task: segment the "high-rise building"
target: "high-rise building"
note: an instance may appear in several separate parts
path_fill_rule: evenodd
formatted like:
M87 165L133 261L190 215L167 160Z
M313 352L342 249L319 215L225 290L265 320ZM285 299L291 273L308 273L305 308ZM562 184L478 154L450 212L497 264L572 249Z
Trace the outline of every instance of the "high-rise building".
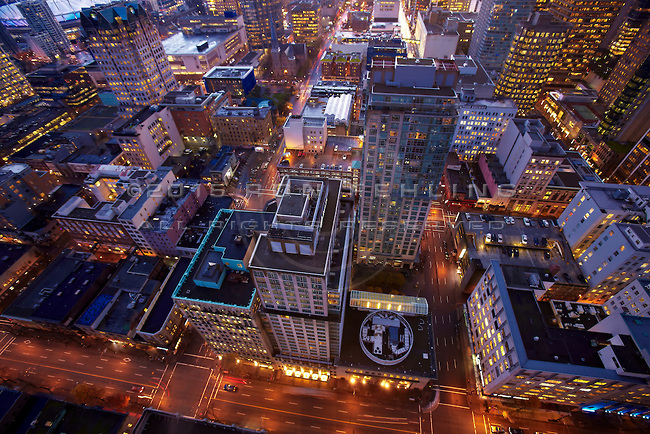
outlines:
M123 111L133 114L143 106L159 103L167 92L175 89L177 85L162 45L159 34L142 4L128 3L111 6L102 6L81 9L81 23L89 39L90 50L101 68Z
M261 303L255 283L248 273L248 261L261 231L266 231L273 217L272 213L222 209L214 220L179 283L173 295L174 302L219 357L232 353L244 359L265 363L272 363L271 345L265 334L260 311Z
M399 58L394 61L381 61L373 66L371 73L372 83L369 94L362 162L360 227L357 260L366 263L412 264L417 255L425 221L442 176L444 162L454 137L458 114L458 99L453 87L458 77L458 69L452 60L416 59ZM389 83L400 83L399 87Z
M374 22L397 22L399 18L401 4L402 4L401 0L377 0L373 3L372 18Z
M239 14L240 9L239 4L237 0L203 0L203 4L205 8L207 13L216 16L224 16L225 13Z
M557 220L575 257L582 255L607 229L613 223L627 223L644 224L647 220L646 210L650 209L650 187L640 186L632 186L591 182L583 182L579 191Z
M298 3L290 12L290 22L291 22L294 35L294 39L296 43L315 44L318 42L321 35L320 4L318 3Z
M650 186L650 128L646 133L644 137L640 139L615 169L610 178L611 182L616 182L624 184Z
M530 112L538 99L561 49L569 29L567 24L557 20L548 12L535 12L528 21L518 26L507 57L499 79L496 84L495 95L513 99L518 107L518 115L524 115Z
M644 26L637 32L630 45L625 51L614 68L609 75L598 95L601 102L607 106L611 105L621 93L648 56L650 49L650 22L646 22Z
M54 59L71 52L70 43L60 24L54 16L48 4L47 0L27 0L16 4L33 32L37 34L47 34L52 44L46 47L42 47L50 58Z
M263 307L262 314L274 349L273 357L280 363L292 368L303 366L330 367L340 352L343 308L349 283L354 221L354 199L352 193L342 189L342 181L334 179L328 180L285 177L281 181L276 195L278 206L267 233L261 234L250 257L249 266Z
M650 269L647 265L650 261L650 227L646 225L621 223L615 223L609 225L604 232L591 243L580 256L576 258L590 287L589 291L581 296L579 300L602 305L625 286L635 279L646 279L650 277Z
M571 26L551 75L555 81L570 81L579 80L587 72L587 68L604 38L625 2L621 0L551 0L548 4L548 10L558 19L563 21Z
M240 4L245 25L250 49L261 49L272 48L273 45L284 41L284 33L282 12L280 0L240 0Z
M481 62L486 70L500 70L503 66L516 31L518 24L525 21L532 12L535 5L535 0L485 0L481 6L475 26L468 54Z
M647 364L649 360L644 336L650 324L650 319L625 315L611 315L598 322L605 314L599 307L567 302L537 300L529 284L525 268L502 265L496 259L483 274L467 302L472 356L484 394L528 399L535 397L542 401L575 406L582 404L621 401L623 406L648 405Z
M626 313L638 316L650 317L650 280L644 279L635 279L607 301L603 307L607 314Z
M0 48L0 106L5 107L12 105L34 95L34 91L25 77L12 61L10 57Z
M619 28L615 37L610 46L610 53L615 56L619 56L623 55L636 35L638 33L650 16L650 0L637 0L635 7L631 9L623 24Z
M180 155L185 148L171 113L169 109L156 106L146 107L124 122L113 131L112 135L122 149L124 157L131 165L154 170L161 166L168 157Z
M0 47L6 52L13 54L19 54L20 50L17 43L7 28L3 23L0 23Z
M650 21L647 21L643 28L639 31L611 74L601 93L603 101L607 103L611 101L597 130L604 138L621 142L636 142L642 138L648 129L650 117Z
M509 122L516 115L517 107L513 101L508 99L482 99L473 102L461 103L459 110L459 119L451 149L463 160L476 160L482 154L487 153L494 154L497 150L498 143Z

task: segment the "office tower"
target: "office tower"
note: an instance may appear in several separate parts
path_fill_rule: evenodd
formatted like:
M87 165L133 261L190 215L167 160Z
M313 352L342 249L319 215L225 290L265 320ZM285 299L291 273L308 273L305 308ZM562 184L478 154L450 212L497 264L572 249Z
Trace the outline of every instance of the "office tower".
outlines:
M650 278L648 265L650 261L650 226L637 224L615 223L609 225L606 230L589 245L581 255L576 258L591 289L581 296L580 300L591 303L602 304L633 280L641 278Z
M373 4L372 16L373 22L397 22L399 18L400 9L401 5L401 0L376 0Z
M625 315L612 315L597 323L605 315L600 307L561 301L538 301L529 285L526 268L503 265L493 260L467 301L468 318L470 327L472 357L484 394L529 399L533 397L545 402L576 406L582 404L619 401L630 406L647 404L647 380L648 346L645 340L650 319ZM552 311L554 315L545 314Z
M628 223L645 224L647 219L646 211L650 206L650 187L613 184L606 184L595 182L583 182L579 191L560 216L557 221L575 257L582 255L594 242L599 237L604 233L611 224L618 223Z
M637 142L644 136L648 128L650 101L650 21L647 21L643 28L639 31L634 39L619 61L599 95L602 101L610 105L597 129L598 133L606 139L622 142Z
M17 43L7 28L4 24L0 22L0 45L2 49L6 52L10 54L19 54L20 50Z
M480 61L486 70L500 70L504 64L518 24L525 21L532 12L535 5L535 0L485 0L481 6L475 26L469 50L469 55Z
M637 316L650 317L650 280L644 279L635 279L607 301L603 307L608 314L627 313Z
M185 148L169 108L157 106L150 106L143 109L117 127L112 134L114 139L118 142L124 153L124 157L131 165L154 170L161 166L168 157L180 155Z
M237 0L203 0L203 4L205 8L207 13L216 16L224 16L226 13L239 15L240 8Z
M290 21L292 24L295 42L300 43L304 43L310 45L316 44L320 40L321 32L320 7L319 3L298 3L290 12Z
M569 30L569 26L565 23L557 20L549 12L535 12L528 21L518 26L507 57L499 79L496 84L495 95L513 99L517 106L519 115L525 115L532 110L539 97L562 47L564 41Z
M482 99L471 102L461 102L459 109L459 119L456 129L451 149L463 160L477 160L481 154L489 153L495 154L499 141L508 124L517 112L517 107L513 101L508 99Z
M619 28L610 46L610 53L615 56L619 56L623 55L636 35L641 29L650 16L650 0L637 0L635 7L631 10L623 23Z
M54 59L71 52L70 43L60 24L55 18L46 0L28 0L16 4L32 30L35 34L47 34L53 45L48 47L43 47L50 58ZM53 48L57 48L55 52Z
M357 258L358 262L369 263L412 264L417 255L425 221L441 180L445 159L452 143L458 115L456 92L453 88L457 72L451 73L454 61L446 60L398 58L394 61L382 61L373 65L367 111L362 161L360 226Z
M636 144L618 165L608 180L612 182L617 182L623 184L639 185L650 186L650 128L644 136Z
M159 34L142 4L127 3L110 6L100 6L92 8L84 8L81 13L81 24L89 39L90 50L101 68L123 111L132 114L144 106L159 103L166 93L176 88L176 82L161 43Z
M240 4L245 25L250 49L265 49L272 48L274 44L280 43L284 41L284 31L281 4L280 0L240 0Z
M212 223L199 248L186 270L172 297L185 316L219 357L232 353L244 359L270 364L272 360L271 347L264 331L260 312L261 302L254 283L249 274L247 263L258 239L260 231L265 231L273 217L271 213L222 209Z
M548 4L548 10L558 19L563 21L571 26L551 75L556 82L579 80L587 72L587 68L602 41L605 37L618 14L625 2L621 0L551 0Z
M5 107L10 106L25 99L34 95L34 91L25 77L16 66L8 55L0 48L0 106Z
M263 307L262 314L274 351L276 361L287 364L284 368L308 365L325 366L331 365L339 354L342 328L341 324L346 292L349 285L349 279L354 221L354 199L351 192L343 189L341 180L327 180L304 178L295 178L284 176L276 193L278 207L267 232L260 234L251 256L249 266Z

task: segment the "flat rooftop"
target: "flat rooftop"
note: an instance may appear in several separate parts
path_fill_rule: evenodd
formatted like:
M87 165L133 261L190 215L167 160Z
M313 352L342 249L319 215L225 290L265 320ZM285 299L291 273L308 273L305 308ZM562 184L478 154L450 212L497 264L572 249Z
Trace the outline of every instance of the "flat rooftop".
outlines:
M118 107L100 105L96 105L83 113L77 118L65 126L63 130L73 132L85 132L89 133L98 129L106 129L118 116Z
M170 56L176 56L189 55L193 56L204 55L213 50L217 49L219 45L225 42L228 38L232 36L233 32L221 33L208 33L196 35L186 34L179 32L163 40L162 43L165 53ZM205 47L204 43L207 43L207 47Z
M413 334L413 341L411 349L407 357L397 365L385 365L374 361L367 356L362 349L360 341L362 323L371 312L347 306L343 328L339 365L355 369L363 369L404 376L413 376L437 379L437 367L434 350L434 339L431 314L410 316L403 315L402 318L409 324Z
M273 220L274 214L269 212L264 212L240 210L224 210L221 214L218 223L222 228L214 247L223 251L223 259L243 260L252 239L251 234L251 230L258 231L267 231Z
M55 323L61 323L69 315L82 298L86 297L89 290L111 265L97 262L89 262L65 256L59 256L33 281L3 313L4 316L20 319L42 320Z
M372 94L409 95L427 96L438 97L443 97L452 98L456 96L456 94L452 87L428 88L403 87L393 86L388 86L384 84L374 84L372 87Z
M32 245L22 245L16 244L0 243L0 275L4 274L8 269L12 266L26 253L31 249Z
M207 232L212 222L217 216L221 209L229 209L234 200L228 196L224 196L208 195L205 201L196 214L188 224L184 230L182 235L176 246L182 248L196 249L198 248L204 236Z
M249 66L216 66L206 73L203 78L206 79L240 79L244 77L248 74L253 74L254 68Z
M550 219L548 228L541 225L542 219L529 219L532 226L526 226L522 217L513 217L515 225L506 224L502 215L484 215L488 221L484 222L480 219L481 214L471 213L459 213L457 223L462 222L467 242L467 253L471 260L480 260L483 269L487 268L492 260L496 260L505 265L521 266L537 269L545 270L557 278L557 283L583 284L579 280L582 272L573 258L569 246L559 228L552 225ZM520 256L514 256L502 250L517 248ZM492 234L492 240L486 244L486 233ZM527 236L527 244L522 244L522 234ZM499 243L497 237L500 233L504 242ZM544 255L545 251L551 255L547 260ZM546 238L546 247L543 243ZM564 276L565 272L569 279ZM537 246L535 240L539 241Z
M172 296L178 284L190 263L191 259L187 258L180 258L177 262L172 272L162 289L157 301L150 307L148 316L143 325L140 331L144 333L154 334L160 331L165 324L168 316L174 307Z
M250 262L250 268L263 268L281 271L283 270L313 274L324 275L331 249L332 231L339 229L334 226L336 218L337 204L340 199L341 180L330 179L327 183L326 204L323 214L319 236L316 246L314 255L280 254L271 250L270 242L264 233L259 238ZM351 211L348 207L342 207L344 214L338 216L340 221L345 221ZM301 178L296 177L291 180L300 180Z

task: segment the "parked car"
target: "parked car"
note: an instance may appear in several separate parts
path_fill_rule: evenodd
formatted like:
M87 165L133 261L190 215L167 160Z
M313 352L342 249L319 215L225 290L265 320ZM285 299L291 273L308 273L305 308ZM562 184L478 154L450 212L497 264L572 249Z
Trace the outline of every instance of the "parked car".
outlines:
M465 213L465 217L467 221L471 221L471 214L469 213Z
M526 234L522 234L521 241L522 244L526 245L528 241L527 235Z
M534 239L534 244L535 246L539 246L539 240L536 236Z
M498 241L498 243L503 243L503 235L499 233L497 237Z
M485 243L491 243L492 241L492 237L490 233L487 233L485 236Z
M548 250L544 252L544 258L548 260L549 259L551 258L550 252Z
M525 217L526 218L523 218L524 225L528 227L532 225L531 220L529 218Z

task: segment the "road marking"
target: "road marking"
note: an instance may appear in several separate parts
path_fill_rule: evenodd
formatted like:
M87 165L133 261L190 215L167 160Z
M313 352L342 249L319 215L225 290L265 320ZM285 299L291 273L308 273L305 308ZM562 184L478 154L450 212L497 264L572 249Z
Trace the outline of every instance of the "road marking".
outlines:
M338 410L338 412L345 413L349 413L345 410Z
M272 393L273 389L265 388L266 391L271 391Z
M83 355L82 353L81 357L88 358L90 357L87 355Z
M288 421L284 421L288 424L290 424L294 425L295 423L296 422Z
M237 412L236 414L244 416L246 416L246 413Z
M48 357L44 355L41 355L40 358L42 358L46 359Z
M273 399L268 397L265 397L264 399L269 401L273 401Z
M142 377L142 374L138 373L135 373L134 375Z
M318 406L314 406L315 409L324 409L322 407Z
M337 400L338 403L342 403L345 404L346 402L347 401Z
M472 420L474 431L475 434L477 434L476 425L475 420L474 413L472 410Z
M337 430L335 431L338 433L344 433L345 434L346 432L347 431Z
M241 395L247 397L251 397L249 396L251 395L247 394L242 393Z
M69 355L71 355L71 353L67 351L64 351L64 354Z
M47 377L52 378L57 378L55 376L51 375L47 375Z
M440 402L439 405L447 406L452 407L464 409L468 409L470 408L466 406L454 405L456 404L451 404Z
M446 286L447 282L447 280L445 277L444 279L444 283Z
M322 429L318 426L311 426L311 428L318 429Z
M103 367L101 366L96 366L97 369L103 369Z
M50 352L54 350L49 348L48 348L44 349L47 351L51 351Z
M117 370L117 369L114 371L119 372L124 372L121 370Z
M148 367L141 365L140 366L141 368L145 368L145 369Z
M293 402L289 402L289 404L294 405L299 405L297 403Z
M360 403L360 405L365 407L369 407L370 405L362 403Z

